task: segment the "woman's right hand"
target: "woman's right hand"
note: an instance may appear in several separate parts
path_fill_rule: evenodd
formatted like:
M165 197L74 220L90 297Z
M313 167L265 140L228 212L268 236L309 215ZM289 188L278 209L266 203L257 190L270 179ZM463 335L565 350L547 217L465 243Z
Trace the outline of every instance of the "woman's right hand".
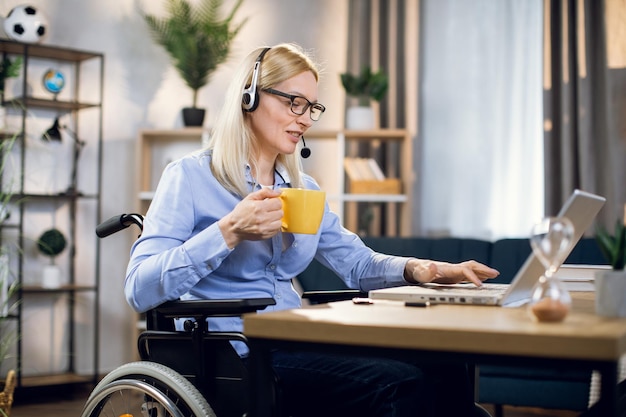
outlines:
M235 206L231 212L218 221L218 225L228 247L232 249L244 240L262 240L271 238L281 231L281 226L283 214L281 201L278 197L281 192L263 187L261 190L251 193Z

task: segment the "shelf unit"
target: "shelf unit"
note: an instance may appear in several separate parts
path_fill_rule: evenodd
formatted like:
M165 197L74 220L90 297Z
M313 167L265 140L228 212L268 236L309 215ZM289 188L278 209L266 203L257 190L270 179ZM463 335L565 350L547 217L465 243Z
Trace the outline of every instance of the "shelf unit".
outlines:
M183 156L187 153L200 149L204 140L208 137L208 130L201 127L188 127L188 128L169 130L143 130L139 132L137 143L137 188L137 211L141 214L145 214L152 199L162 171L168 163Z
M378 206L375 210L374 228L379 228L381 221L386 235L394 236L398 235L407 236L411 234L412 217L411 208L414 177L412 140L408 131L401 129L381 129L362 131L351 130L333 131L309 131L306 136L308 145L319 140L333 140L338 151L337 163L332 175L332 187L340 192L328 192L327 197L347 228L358 233L358 215L359 205L372 204L385 206L384 216ZM147 210L162 171L168 162L200 147L204 136L209 132L198 127L173 130L144 130L139 133L137 144L138 212L144 214ZM350 152L349 146L356 143L366 147L389 148L393 143L396 147L396 152L386 152L390 155L385 174L390 178L399 178L402 185L402 194L354 194L349 192L343 162ZM310 163L320 165L325 171L328 167L324 163L320 156L313 156Z
M16 321L15 368L19 387L35 387L97 382L99 375L99 326L100 246L93 230L101 220L102 114L104 55L100 53L38 44L28 44L0 39L0 51L4 57L23 59L21 80L15 83L17 93L2 92L2 104L12 118L18 120L14 133L2 132L4 138L12 136L15 140L13 153L16 157L10 172L3 172L2 192L11 194L11 217L0 224L0 244L14 244L16 248L11 260L11 268L19 287L16 313L10 317ZM63 272L63 284L54 288L43 287L36 275L41 270L41 260L37 259L36 238L42 231L54 227L60 229L67 239L67 248L57 258ZM32 156L40 146L55 146L68 152L46 155L51 158L66 157L58 161L68 172L67 181L61 180L61 190L32 184L32 176L53 177L67 173L62 170L44 171ZM48 98L34 87L48 66L62 67L67 82L61 94ZM55 118L70 119L60 130L70 146L48 144L35 146L28 138L33 136L37 142L45 130L34 126L36 121L46 120L46 126L50 126ZM49 361L47 370L40 369L41 352L37 350L36 342L48 348ZM43 306L55 306L49 310L46 324L33 322L32 317L46 316ZM90 135L82 138L78 122L88 120ZM94 160L84 164L80 158L86 149ZM92 83L86 85L81 77L86 75ZM44 340L50 326L50 341ZM54 358L49 350L58 350ZM5 181L10 174L12 181ZM44 220L51 215L52 221Z
M336 140L337 156L334 179L338 193L332 193L328 195L329 202L335 202L335 209L346 228L354 232L361 232L359 225L359 205L374 205L372 224L369 229L374 230L371 234L380 234L376 231L383 229L386 236L410 236L412 224L412 192L415 179L413 164L413 154L412 139L408 131L403 129L379 129L373 130L309 131L306 136L308 143L318 140ZM365 152L369 152L373 149L386 151L386 160L384 172L387 177L400 179L402 191L400 194L358 194L350 193L349 183L346 179L344 164L344 158L348 156L358 156L355 147L366 148ZM384 215L381 206L385 206ZM390 145L395 147L393 152Z

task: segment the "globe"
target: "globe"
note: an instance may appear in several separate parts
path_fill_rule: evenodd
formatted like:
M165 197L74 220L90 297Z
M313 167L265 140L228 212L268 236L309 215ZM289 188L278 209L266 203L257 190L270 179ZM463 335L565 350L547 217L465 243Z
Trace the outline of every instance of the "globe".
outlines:
M65 80L64 76L61 72L57 70L50 69L45 72L43 79L43 84L46 89L50 92L54 94L58 94L63 88L65 84Z

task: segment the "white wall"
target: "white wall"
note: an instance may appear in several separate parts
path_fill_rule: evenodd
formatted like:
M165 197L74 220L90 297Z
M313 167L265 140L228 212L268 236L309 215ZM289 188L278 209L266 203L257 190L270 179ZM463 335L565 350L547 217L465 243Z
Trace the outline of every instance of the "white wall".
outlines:
M169 129L182 127L180 109L191 103L191 93L171 66L167 54L152 41L145 25L138 12L139 6L156 15L162 11L163 2L152 0L30 0L30 4L44 12L48 19L48 32L44 44L101 52L105 54L104 91L103 102L104 124L103 218L134 210L135 140L140 129ZM317 127L324 129L338 129L343 125L344 97L338 74L345 69L347 2L332 0L247 0L238 13L239 18L248 17L248 21L234 42L231 59L215 73L209 85L200 90L198 105L208 107L208 126L220 107L230 72L247 53L255 47L283 42L295 42L315 51L316 60L323 64L324 71L318 100L326 105L327 111ZM136 341L133 331L134 314L124 301L122 288L129 247L136 234L132 231L102 240L100 365L103 372L134 359ZM38 368L48 369L57 352L48 346L41 346L28 354L38 356ZM11 8L25 2L21 0L5 0L0 6L0 15L5 16ZM96 164L94 150L86 149L80 161L84 164ZM92 357L79 355L78 362L80 368L89 371ZM78 329L87 333L91 323L84 316ZM92 127L81 125L81 136L95 135ZM51 316L44 309L32 315ZM234 3L227 0L227 8ZM42 131L48 126L42 122ZM95 85L86 88L98 89Z

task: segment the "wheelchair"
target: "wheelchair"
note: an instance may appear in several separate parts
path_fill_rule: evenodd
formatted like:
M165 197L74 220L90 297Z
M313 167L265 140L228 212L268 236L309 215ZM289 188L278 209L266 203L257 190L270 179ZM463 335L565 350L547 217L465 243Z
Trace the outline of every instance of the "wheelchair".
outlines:
M271 298L254 299L204 300L166 302L146 313L146 330L140 334L137 346L141 360L123 365L108 373L90 393L80 417L240 417L248 415L251 384L245 362L237 353L231 342L248 344L243 333L208 331L207 317L231 317L259 311L276 302ZM143 215L134 213L115 216L97 226L96 233L101 239L135 224L143 232ZM357 290L312 291L303 295L312 305L367 295ZM279 382L275 379L267 382L272 387L274 408L277 416L281 416ZM177 331L174 327L174 320L184 318L184 331ZM488 412L478 405L476 416L491 417Z
M242 417L248 413L250 383L245 365L230 342L248 343L245 336L237 332L223 332L209 331L206 322L207 317L221 317L236 316L261 310L276 303L272 298L255 299L178 301L167 302L146 313L146 331L142 332L138 340L139 361L122 365L105 376L92 391L82 411L81 417L115 416L120 417L191 417ZM143 215L133 213L115 216L97 226L96 235L102 238L134 225L143 231ZM362 294L358 291L313 292L307 296L313 304L349 298ZM174 322L176 318L185 318L184 331L175 331Z

